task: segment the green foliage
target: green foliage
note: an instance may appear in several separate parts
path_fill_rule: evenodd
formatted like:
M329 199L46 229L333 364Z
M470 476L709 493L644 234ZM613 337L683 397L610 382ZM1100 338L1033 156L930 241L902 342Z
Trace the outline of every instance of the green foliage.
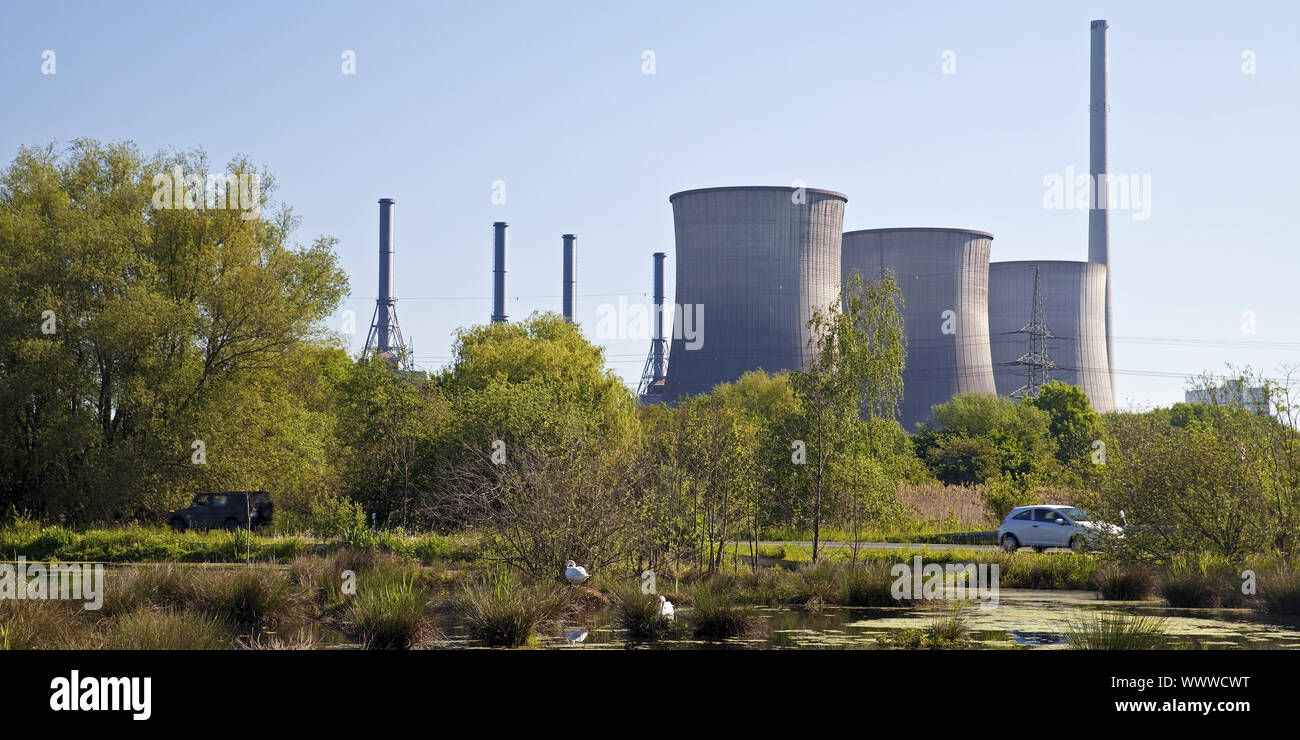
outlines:
M737 604L732 594L713 581L701 581L691 590L691 603L690 622L693 633L696 637L718 640L745 636L753 632L761 624L761 620L752 608Z
M0 508L71 521L117 520L156 515L201 487L290 490L329 478L328 439L331 426L322 406L296 392L316 392L315 382L300 389L294 381L320 347L321 321L335 310L348 287L327 236L304 248L290 242L295 221L286 209L273 210L274 178L261 172L260 214L231 209L159 209L151 206L154 176L177 167L190 174L212 170L202 151L145 157L131 144L106 144L82 139L61 154L53 147L23 148L0 178L0 409ZM191 464L193 440L206 443L208 465ZM251 163L238 158L222 169L237 175L254 173ZM55 333L41 331L52 315Z
M948 485L971 485L985 482L999 475L1000 470L998 450L993 443L983 438L972 438L954 435L941 437L925 451L925 462L938 480Z
M348 602L345 619L348 633L366 649L394 650L418 648L431 637L431 628L425 609L424 593L416 589L414 576L401 574L400 580L371 578L358 581L358 594Z
M1082 615L1068 624L1065 635L1068 646L1074 649L1097 650L1149 650L1161 647L1165 641L1165 619L1139 615L1131 615L1106 612L1095 612Z
M884 646L908 649L963 649L971 647L970 631L965 619L955 613L947 617L934 620L924 628L905 628L893 631L878 638L879 642Z
M1097 585L1103 598L1113 600L1144 600L1150 597L1156 589L1156 576L1146 564L1130 563L1125 565L1111 564L1100 569L1097 574Z
M1049 431L1057 445L1056 457L1063 464L1073 464L1081 462L1090 452L1093 441L1101 439L1101 418L1091 407L1088 397L1081 388L1054 380L1042 385L1038 397L1026 399L1025 404L1047 412L1050 418Z
M469 628L470 636L490 646L518 647L533 642L539 625L558 616L564 610L565 596L562 589L550 583L522 584L503 569L463 589L460 602L460 611Z
M1034 489L1034 480L1028 476L1014 477L1006 473L990 480L981 495L986 505L993 510L996 519L1000 522L1014 508L1038 503L1038 497Z

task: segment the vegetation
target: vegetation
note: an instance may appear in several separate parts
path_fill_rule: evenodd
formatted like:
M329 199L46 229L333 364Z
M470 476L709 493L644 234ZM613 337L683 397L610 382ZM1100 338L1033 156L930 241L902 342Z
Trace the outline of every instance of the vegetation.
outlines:
M1139 615L1115 614L1101 612L1082 615L1069 623L1065 633L1067 644L1073 649L1096 650L1147 650L1159 648L1164 643L1165 619Z

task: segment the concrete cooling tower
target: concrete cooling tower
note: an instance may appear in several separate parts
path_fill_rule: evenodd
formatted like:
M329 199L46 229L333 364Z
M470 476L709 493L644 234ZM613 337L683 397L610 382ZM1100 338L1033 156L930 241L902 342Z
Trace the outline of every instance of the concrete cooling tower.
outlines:
M780 187L727 187L690 190L670 195L675 225L676 304L664 401L710 391L717 383L733 381L748 370L761 369L770 372L805 368L812 355L807 325L815 308L824 308L836 301L839 293L841 232L846 196L829 190Z
M1106 327L1107 266L1099 263L1045 260L991 263L989 271L989 322L991 352L998 394L1008 395L1026 384L1028 368L1014 363L1029 350L1029 336L1016 333L1032 322L1035 296L1035 267L1039 269L1045 321L1054 338L1046 340L1047 352L1058 369L1047 371L1047 378L1078 386L1087 394L1094 409L1099 412L1113 411L1115 407L1109 367Z
M856 268L867 283L889 270L895 276L903 296L907 356L903 376L904 392L899 411L899 422L911 433L919 422L927 418L933 405L944 403L957 394L970 392L995 393L995 383L989 344L989 262L992 234L973 230L941 228L892 228L854 231L843 234L841 277L847 282Z

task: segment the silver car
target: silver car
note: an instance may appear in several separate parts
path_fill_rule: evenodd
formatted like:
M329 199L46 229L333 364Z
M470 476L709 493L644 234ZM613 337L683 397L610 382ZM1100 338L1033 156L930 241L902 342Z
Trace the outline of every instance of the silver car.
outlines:
M1041 552L1047 548L1068 548L1078 551L1094 548L1100 543L1103 534L1114 536L1123 536L1120 528L1114 525L1096 521L1085 511L1076 507L1061 505L1035 505L1014 508L1004 519L997 532L997 540L1007 552L1012 552L1024 547L1032 547Z

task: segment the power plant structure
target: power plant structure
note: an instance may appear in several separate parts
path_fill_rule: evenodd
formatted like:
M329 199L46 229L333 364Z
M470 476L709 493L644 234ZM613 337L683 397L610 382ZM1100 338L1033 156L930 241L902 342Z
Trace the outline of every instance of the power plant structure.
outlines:
M363 358L374 357L383 359L396 369L408 372L412 370L411 358L402 335L396 312L396 299L394 289L394 261L395 255L394 222L395 200L388 198L378 200L380 209L379 230L379 283L376 307L363 351Z
M734 380L748 371L760 369L770 372L806 368L813 354L808 323L815 309L829 307L839 298L842 224L846 197L833 191L790 187L720 187L681 191L669 197L674 216L676 255L676 308L664 400L708 392L719 382Z
M904 393L897 418L907 430L927 418L933 405L945 402L957 394L970 392L995 393L995 380L989 342L989 259L993 235L987 232L949 228L887 228L853 231L843 234L841 269L842 281L847 284L856 270L865 284L889 273L896 279L902 295L907 354L903 375Z
M1113 330L1108 208L1107 21L1091 22L1090 121L1089 171L1094 188L1088 215L1088 261L1042 260L990 262L993 234L971 229L939 227L880 228L842 231L847 197L839 192L801 186L735 186L685 190L669 196L674 221L676 296L670 339L665 330L665 252L654 252L654 333L636 393L641 402L674 402L686 396L705 393L754 369L772 373L808 369L817 349L810 321L816 311L841 311L841 288L857 272L865 283L892 274L900 289L907 351L898 421L910 432L929 417L933 407L963 393L987 393L1018 398L1035 397L1044 383L1057 379L1081 388L1099 413L1115 410ZM393 288L393 200L380 199L380 292L366 350L405 370L411 368L396 316ZM494 222L492 323L506 323L506 222ZM562 314L570 323L576 320L575 235L562 234Z
M930 415L932 407L960 393L974 392L1033 397L1047 380L1059 380L1081 387L1099 413L1115 410L1108 204L1107 21L1091 22L1090 123L1089 167L1094 195L1089 209L1088 261L1037 260L990 262L992 233L956 228L885 228L836 233L847 199L834 191L780 187L734 187L691 190L672 195L676 244L677 306L668 374L660 398L670 403L683 396L706 392L755 368L771 372L806 368L812 351L807 323L813 311L835 300L841 285L857 271L865 282L892 273L902 293L907 353L898 419L909 432ZM693 314L708 337L694 351L680 333Z

